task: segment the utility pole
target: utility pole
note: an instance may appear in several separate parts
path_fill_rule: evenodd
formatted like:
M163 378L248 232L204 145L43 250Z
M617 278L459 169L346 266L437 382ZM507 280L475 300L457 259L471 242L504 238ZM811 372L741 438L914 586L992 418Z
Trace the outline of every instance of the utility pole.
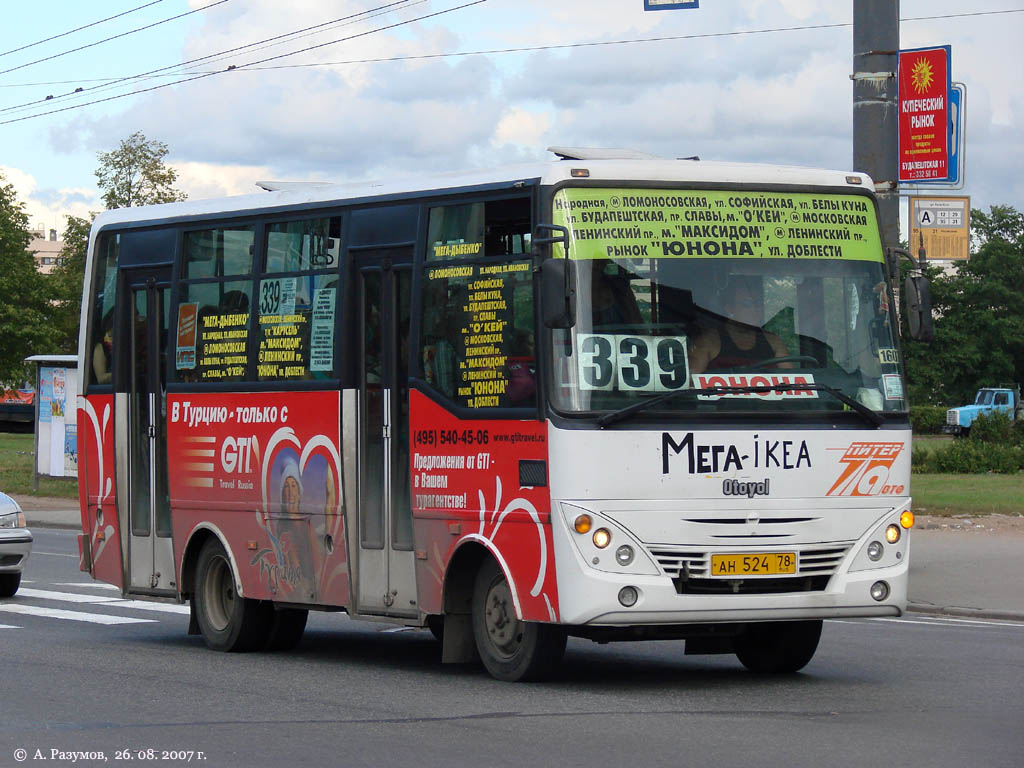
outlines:
M867 173L874 180L878 197L884 248L899 246L898 135L898 104L899 0L853 0L853 169Z

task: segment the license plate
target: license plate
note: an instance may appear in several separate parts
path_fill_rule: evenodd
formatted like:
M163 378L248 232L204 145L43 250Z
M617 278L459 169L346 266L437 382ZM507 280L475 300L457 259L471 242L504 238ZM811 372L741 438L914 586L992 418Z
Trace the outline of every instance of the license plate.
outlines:
M767 575L792 574L796 572L796 554L792 552L777 552L773 553L755 553L712 555L711 562L711 575L717 577L758 576Z

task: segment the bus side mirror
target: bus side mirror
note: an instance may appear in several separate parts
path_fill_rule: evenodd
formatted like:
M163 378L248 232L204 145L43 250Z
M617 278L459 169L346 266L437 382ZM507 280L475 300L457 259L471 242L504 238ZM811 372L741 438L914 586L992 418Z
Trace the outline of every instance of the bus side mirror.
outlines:
M934 337L934 327L930 294L930 286L926 277L919 275L908 275L905 280L904 287L904 298L909 332L912 339L924 342L930 342Z
M575 270L574 263L566 259L548 259L542 262L540 269L540 287L542 314L542 321L548 329L569 329L575 324L576 297L575 284Z

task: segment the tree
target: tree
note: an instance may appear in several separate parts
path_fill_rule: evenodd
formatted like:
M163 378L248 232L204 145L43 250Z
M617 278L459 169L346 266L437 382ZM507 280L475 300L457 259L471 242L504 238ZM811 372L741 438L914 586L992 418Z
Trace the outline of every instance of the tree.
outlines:
M989 214L976 210L971 211L971 227L977 247L968 262L959 266L952 275L941 275L937 269L930 270L936 334L933 343L924 344L905 339L904 346L912 402L955 405L971 401L977 388L1013 382L1024 383L1024 216L1010 206L991 206Z
M0 383L9 386L20 386L25 380L26 369L23 361L29 355L50 352L49 344L52 337L51 310L45 278L37 269L34 256L26 249L31 238L28 229L28 217L11 184L0 173L0 341Z
M49 276L50 295L53 301L53 327L56 353L74 354L77 350L79 324L86 254L92 220L67 215L67 224L62 238L63 244L60 254L61 263Z
M149 140L140 132L136 132L121 142L118 148L110 152L99 152L97 156L101 165L95 172L105 205L110 209L180 201L186 199L186 194L172 187L178 176L175 170L163 162L169 150L165 143L155 140Z

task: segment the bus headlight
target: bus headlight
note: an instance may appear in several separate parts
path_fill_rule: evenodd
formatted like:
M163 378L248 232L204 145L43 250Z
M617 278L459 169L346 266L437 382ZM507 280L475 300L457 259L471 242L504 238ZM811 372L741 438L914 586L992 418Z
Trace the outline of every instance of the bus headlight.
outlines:
M615 558L617 563L622 566L627 566L632 563L635 555L633 548L629 545L622 545L615 551Z
M849 568L851 573L873 569L893 567L906 562L905 558L908 550L910 536L904 533L904 515L909 513L908 505L899 511L894 510L876 522L875 527L867 532L859 549L854 556Z
M870 594L873 599L880 602L885 600L890 595L890 589L888 584L883 581L877 581L870 587Z
M570 540L587 566L596 570L622 577L629 575L657 576L663 572L641 542L633 538L628 530L615 520L603 517L600 513L562 502L561 506L566 530Z

